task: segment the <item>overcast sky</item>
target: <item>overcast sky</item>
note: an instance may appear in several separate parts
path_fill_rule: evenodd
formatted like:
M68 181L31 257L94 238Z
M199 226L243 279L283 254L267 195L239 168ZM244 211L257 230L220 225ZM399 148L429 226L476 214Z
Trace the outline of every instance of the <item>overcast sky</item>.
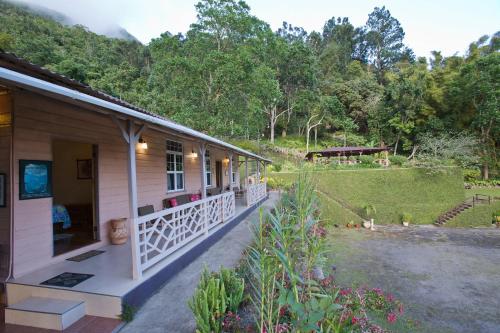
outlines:
M313 30L320 31L325 21L333 16L347 16L353 25L358 26L365 24L368 15L375 6L386 6L394 17L399 20L406 34L405 43L411 47L418 56L429 56L431 50L440 50L447 56L458 52L462 55L471 42L486 34L491 34L500 29L500 0L421 0L417 1L395 0L376 1L371 0L247 0L253 14L265 21L275 30L285 21L297 26L301 26L309 32ZM98 33L104 31L111 22L120 25L145 44L165 31L185 33L196 18L194 6L196 0L43 0L21 0L56 10L68 16Z

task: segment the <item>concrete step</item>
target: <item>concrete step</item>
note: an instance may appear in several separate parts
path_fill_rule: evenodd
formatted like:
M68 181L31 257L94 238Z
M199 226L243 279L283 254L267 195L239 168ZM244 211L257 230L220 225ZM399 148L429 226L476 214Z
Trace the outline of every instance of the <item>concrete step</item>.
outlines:
M29 297L5 308L5 323L55 330L63 330L67 328L85 315L85 304L83 301L67 300L39 297Z

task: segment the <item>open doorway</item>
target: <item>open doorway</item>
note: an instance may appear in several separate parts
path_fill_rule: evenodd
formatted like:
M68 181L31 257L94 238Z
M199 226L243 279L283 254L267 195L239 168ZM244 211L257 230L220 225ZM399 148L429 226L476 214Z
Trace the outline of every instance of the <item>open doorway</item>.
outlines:
M52 209L53 229L53 252L54 256L68 252L99 240L96 200L97 176L97 146L90 144L58 140L53 142L53 205Z

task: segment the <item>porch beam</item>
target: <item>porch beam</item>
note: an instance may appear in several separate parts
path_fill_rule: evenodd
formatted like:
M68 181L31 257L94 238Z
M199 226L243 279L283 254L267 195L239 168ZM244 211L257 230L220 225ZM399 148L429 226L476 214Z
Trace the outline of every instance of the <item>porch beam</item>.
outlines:
M248 176L249 178L248 169L248 156L245 156L245 199L246 197L247 206L249 206L249 193L248 189L249 185L249 181Z
M129 141L129 135L127 130L123 124L116 116L111 114L110 116L113 122L116 124L120 131L124 139L127 143L131 143Z

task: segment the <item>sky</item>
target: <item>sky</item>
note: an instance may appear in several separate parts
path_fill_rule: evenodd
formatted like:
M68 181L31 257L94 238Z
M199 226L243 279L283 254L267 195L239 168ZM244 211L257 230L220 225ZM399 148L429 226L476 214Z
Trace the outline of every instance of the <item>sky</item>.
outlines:
M281 26L283 21L302 27L307 31L321 31L325 21L334 16L348 17L353 26L361 26L365 24L369 13L376 7L386 6L394 17L398 19L406 34L404 43L413 49L416 55L429 57L432 50L441 50L443 55L463 54L471 42L486 34L490 35L500 29L500 0L421 0L417 1L401 0L301 0L247 0L252 14L265 21L275 30ZM195 0L31 0L22 0L22 2L36 4L63 13L97 33L103 33L110 24L120 25L145 44L162 33L168 31L172 33L184 33L189 29L189 25L196 21Z

